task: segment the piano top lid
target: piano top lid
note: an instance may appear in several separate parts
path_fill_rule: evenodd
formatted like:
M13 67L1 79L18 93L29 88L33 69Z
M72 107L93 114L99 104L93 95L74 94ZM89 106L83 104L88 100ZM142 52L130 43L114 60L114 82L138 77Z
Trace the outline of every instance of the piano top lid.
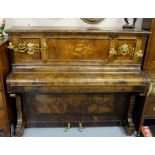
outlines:
M141 29L125 30L121 28L111 28L95 27L66 27L58 26L60 27L46 26L27 26L25 27L12 27L5 30L6 33L86 33L99 34L97 33L104 34L132 34L147 35L152 33L150 31L146 31Z

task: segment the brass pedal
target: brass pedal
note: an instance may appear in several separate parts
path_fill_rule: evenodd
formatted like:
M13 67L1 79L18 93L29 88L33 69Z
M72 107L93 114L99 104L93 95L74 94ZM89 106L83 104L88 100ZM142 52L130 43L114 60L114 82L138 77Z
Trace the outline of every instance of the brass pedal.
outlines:
M81 123L80 121L78 130L81 132L84 131L82 130L86 128L84 127L82 121Z
M67 126L64 131L67 132L70 128L71 130L71 122L70 124L68 121Z

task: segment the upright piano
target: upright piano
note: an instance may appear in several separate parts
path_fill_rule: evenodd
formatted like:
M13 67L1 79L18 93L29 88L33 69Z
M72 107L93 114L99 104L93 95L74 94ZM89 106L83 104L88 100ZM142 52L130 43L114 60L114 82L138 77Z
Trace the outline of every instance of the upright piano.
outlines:
M135 124L134 106L136 101L136 98L145 97L149 88L149 80L142 70L142 66L145 54L146 42L150 32L137 29L133 30L112 29L96 28L70 27L13 27L6 30L9 36L9 43L10 55L12 63L12 70L7 78L7 88L8 92L11 96L16 98L17 116L17 123L15 131L17 136L22 136L25 127L66 127L66 130L72 127L78 127L81 131L84 127L99 126L124 126L130 136L134 132L135 128L134 124Z

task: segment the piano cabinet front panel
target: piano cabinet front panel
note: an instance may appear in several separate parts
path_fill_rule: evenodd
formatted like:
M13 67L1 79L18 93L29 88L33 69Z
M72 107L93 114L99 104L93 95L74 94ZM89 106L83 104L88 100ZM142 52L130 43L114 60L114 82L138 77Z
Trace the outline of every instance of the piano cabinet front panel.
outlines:
M127 112L130 100L130 94L124 93L108 94L110 93L100 94L78 94L70 93L72 94L67 94L63 93L65 94L23 94L21 98L22 98L22 102L23 106L25 122L27 127L38 126L51 126L58 125L64 124L68 122L76 123L77 122L89 123L116 122L124 122L127 117ZM111 125L113 124L108 124Z
M140 50L144 51L146 37L140 37L133 35L109 35L108 33L103 35L89 35L83 34L79 35L75 34L71 35L59 35L49 34L44 37L38 34L29 34L19 35L14 35L11 40L14 46L18 48L21 43L24 43L28 46L32 43L38 46L40 50L35 50L38 51L31 54L27 51L22 52L20 49L11 53L12 54L11 59L12 59L12 63L16 64L20 64L29 63L29 64L42 63L42 61L47 61L47 63L60 62L64 61L67 62L74 62L79 61L84 62L88 62L90 63L95 61L101 64L105 63L106 64L119 64L117 63L126 64L141 64L142 56L136 60L136 53ZM46 45L46 48L42 51L43 45Z

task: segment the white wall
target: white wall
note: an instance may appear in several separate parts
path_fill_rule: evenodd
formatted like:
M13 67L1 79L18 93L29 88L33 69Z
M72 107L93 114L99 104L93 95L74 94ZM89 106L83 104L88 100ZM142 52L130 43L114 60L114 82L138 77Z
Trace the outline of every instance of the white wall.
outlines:
M8 28L14 26L79 26L88 27L92 26L99 27L118 27L116 28L120 27L121 28L124 23L125 23L123 18L105 18L101 23L97 24L88 24L84 22L79 18L7 18L6 21L6 28ZM137 19L136 26L137 28L141 28L142 20L142 18L138 18L140 19Z

